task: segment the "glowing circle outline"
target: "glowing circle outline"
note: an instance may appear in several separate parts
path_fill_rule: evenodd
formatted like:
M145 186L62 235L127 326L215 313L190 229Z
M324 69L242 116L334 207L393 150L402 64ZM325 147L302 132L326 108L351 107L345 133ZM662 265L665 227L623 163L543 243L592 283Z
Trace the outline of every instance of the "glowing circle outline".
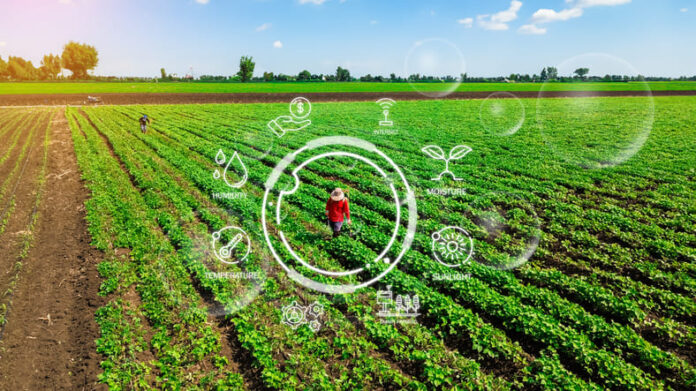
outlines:
M347 136L330 136L315 139L308 142L302 147L287 155L276 165L266 181L261 213L263 232L270 251L275 259L294 281L308 288L331 294L345 294L350 293L373 284L393 270L410 248L415 237L417 218L417 208L415 195L403 173L397 164L373 144L364 140ZM407 230L400 253L393 259L389 258L389 266L374 278L360 284L333 285L317 282L299 273L285 264L276 251L270 239L266 210L269 203L269 196L271 191L284 171L297 157L300 153L324 146L331 146L338 145L356 147L371 153L375 153L388 162L391 167L397 172L404 185L406 196L404 201L400 202L396 198L397 213L400 217L401 204L407 204L408 212ZM283 195L292 194L299 188L300 183L297 172L309 162L294 169L292 175L295 181L295 187L289 191L281 190L276 207L276 213L279 210ZM393 235L390 241L380 255L384 256L394 244L397 235ZM285 241L284 246L293 253ZM349 156L350 152L341 151ZM310 160L314 160L320 157L314 157Z

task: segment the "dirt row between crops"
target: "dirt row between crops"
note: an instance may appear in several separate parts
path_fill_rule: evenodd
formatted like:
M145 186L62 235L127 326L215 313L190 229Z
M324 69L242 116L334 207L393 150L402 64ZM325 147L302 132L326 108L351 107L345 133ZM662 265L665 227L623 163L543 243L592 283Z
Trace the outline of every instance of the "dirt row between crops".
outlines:
M97 376L101 371L99 364L101 357L96 351L95 341L100 335L94 312L105 303L98 293L101 281L96 268L103 254L90 246L91 238L88 232L84 204L89 194L81 179L67 121L61 109L54 118L51 129L44 198L38 208L38 219L31 248L19 274L2 339L0 354L0 390L83 390L106 389L97 383ZM27 172L22 181L28 189L17 188L18 201L15 215L21 215L25 221L35 194L35 182L43 152L43 132L36 135ZM16 236L20 228L9 227L5 235ZM17 254L8 254L7 261L12 264Z
M494 94L499 98L513 97L524 98L537 98L541 94L536 91L514 91L504 92L482 91L455 92L443 97L427 95L414 91L412 92L332 92L310 93L112 93L91 95L99 98L102 104L116 105L131 104L180 104L225 103L281 103L288 102L297 96L303 96L314 102L372 101L385 97L400 100L457 99L484 99ZM89 104L88 98L89 94L42 94L38 95L0 95L0 106L31 106L80 105ZM696 96L696 91L544 91L543 97L553 98L572 97L615 97L638 96Z

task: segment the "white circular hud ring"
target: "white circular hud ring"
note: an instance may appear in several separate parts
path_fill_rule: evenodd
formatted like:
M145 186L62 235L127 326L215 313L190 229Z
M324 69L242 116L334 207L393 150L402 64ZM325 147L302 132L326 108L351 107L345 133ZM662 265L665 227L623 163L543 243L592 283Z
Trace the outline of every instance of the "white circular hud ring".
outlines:
M379 150L372 143L356 138L344 136L321 137L311 141L306 145L287 155L278 163L269 176L265 185L266 189L263 200L262 209L262 223L265 238L271 252L276 260L292 279L304 286L324 293L339 294L351 293L361 288L366 287L378 281L393 269L410 248L415 235L417 219L417 209L415 196L400 168L385 154ZM408 206L408 215L407 230L401 250L395 259L384 258L396 239L401 217L401 203L394 185L390 183L396 206L396 220L395 229L386 248L371 263L379 262L382 258L389 266L377 276L367 281L357 285L333 285L317 282L299 273L285 264L274 248L270 239L267 222L266 210L270 193L284 171L295 159L302 152L329 145L342 145L360 148L371 153L375 153L388 162L393 169L397 172L404 186L406 194L405 202ZM293 193L299 188L300 182L297 172L312 161L329 156L348 156L368 163L386 178L387 174L376 164L369 159L353 153L342 151L336 151L321 154L314 156L297 166L292 172L295 182L294 188L288 191L281 190L276 205L276 223L280 224L280 207L283 195L288 195ZM359 268L344 272L333 272L322 270L308 264L297 255L288 244L282 231L278 231L282 242L293 258L314 272L329 276L342 276L360 273L365 268Z

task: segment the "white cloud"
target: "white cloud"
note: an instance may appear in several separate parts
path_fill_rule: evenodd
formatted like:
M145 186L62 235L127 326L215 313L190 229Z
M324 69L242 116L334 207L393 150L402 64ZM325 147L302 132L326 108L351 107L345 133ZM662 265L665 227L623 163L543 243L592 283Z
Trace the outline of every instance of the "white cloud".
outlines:
M531 35L542 35L546 33L548 29L541 27L539 27L533 24L528 24L521 26L518 30L519 33Z
M209 3L209 0L195 0L196 3L200 4L204 4L204 5Z
M374 25L378 24L378 21L376 20L371 20L370 23L370 25Z
M255 31L259 32L264 31L269 29L272 25L271 23L263 23L263 24L257 27L256 27Z
M569 7L560 11L556 11L552 9L538 9L532 16L531 23L524 25L518 29L518 32L524 34L546 34L546 28L539 27L538 24L542 24L563 21L581 17L585 8L601 6L614 6L626 4L631 2L631 0L565 0Z
M278 48L278 49L283 47L283 43L281 41L277 40L273 42L273 46L274 48Z
M7 44L5 41L0 41L0 47L5 47Z
M517 13L522 6L522 2L517 0L512 0L508 9L491 15L487 14L481 15L477 15L477 21L478 25L487 30L507 30L508 26L507 24L517 18Z
M532 16L532 23L547 23L559 21L564 21L582 16L583 12L582 8L571 8L569 9L565 9L560 11L556 11L551 9L540 9L535 12Z
M681 7L680 12L685 13L689 10L686 8L682 8Z
M479 26L487 30L496 30L500 31L509 29L507 23L494 22L490 20L490 15L486 14L484 15L477 15L477 22Z
M319 5L323 4L326 0L299 0L299 3L302 4L312 4Z
M473 24L473 18L469 17L468 17L466 18L465 18L457 20L457 24L458 23L462 25L466 28L471 28Z
M517 0L512 0L508 9L504 11L499 12L493 15L491 19L497 22L509 22L515 20L517 17L517 13L522 6L522 2Z
M62 4L66 4L68 5L73 4L73 1L71 0L58 0L58 3Z

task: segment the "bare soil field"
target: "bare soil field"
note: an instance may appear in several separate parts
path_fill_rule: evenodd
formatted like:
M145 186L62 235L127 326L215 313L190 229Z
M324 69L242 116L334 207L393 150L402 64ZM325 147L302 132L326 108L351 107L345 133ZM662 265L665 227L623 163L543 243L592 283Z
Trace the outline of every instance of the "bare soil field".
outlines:
M444 97L430 96L415 92L352 92L330 93L112 93L93 95L99 98L101 104L119 105L128 104L192 104L215 103L280 103L287 102L299 95L304 96L312 101L321 102L348 101L372 101L386 96L399 100L458 99L484 99L495 92L484 91L454 92ZM89 103L87 94L39 94L37 95L0 95L0 106L26 106L83 105ZM645 91L544 91L543 96L548 98L561 97L603 97L644 96L649 93ZM652 96L685 96L696 95L696 91L675 91L651 91ZM536 98L540 94L535 91L517 91L509 93L519 98ZM496 97L504 97L508 94L501 94Z
M0 237L3 255L0 260L0 278L3 288L10 286L11 291L0 296L0 303L6 308L0 321L0 390L87 390L105 387L96 385L100 358L96 351L95 340L100 336L93 312L103 304L98 292L101 281L95 268L102 254L91 247L85 219L84 203L89 194L82 183L64 110L34 110L17 125L20 136L14 148L10 147L11 158L0 168L1 178L8 181L7 191L3 193L0 211L4 209L7 223Z

